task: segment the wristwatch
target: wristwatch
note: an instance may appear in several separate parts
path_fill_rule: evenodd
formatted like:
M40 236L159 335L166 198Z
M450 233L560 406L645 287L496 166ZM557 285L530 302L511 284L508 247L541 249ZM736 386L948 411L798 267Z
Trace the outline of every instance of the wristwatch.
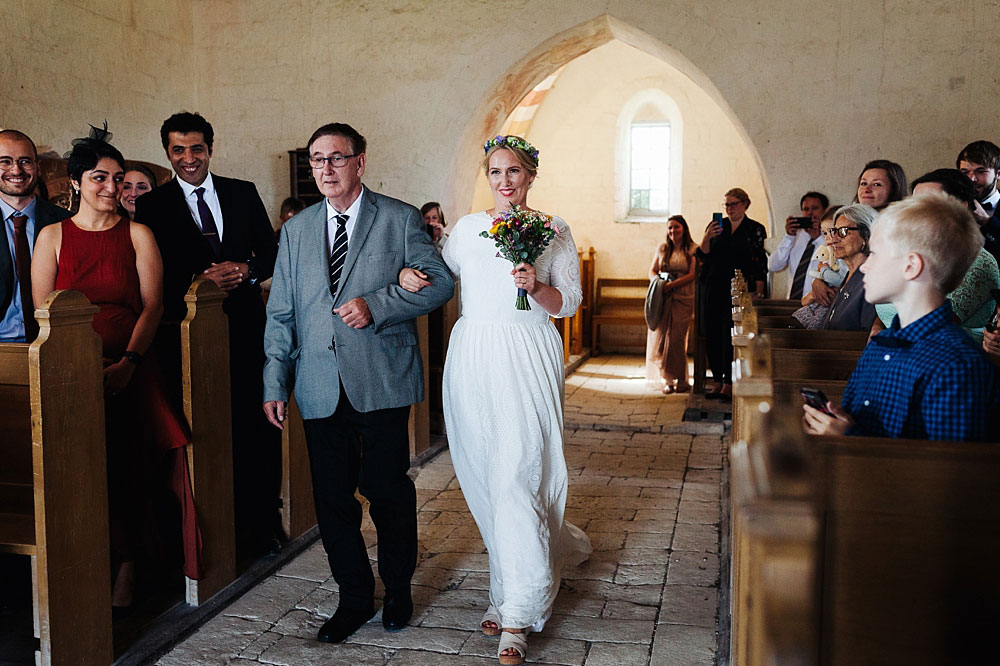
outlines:
M122 353L122 358L129 360L132 364L138 366L142 359L142 355L140 353L133 351L126 351Z
M247 276L249 285L254 286L258 284L261 280L257 274L254 264L248 261L248 271Z

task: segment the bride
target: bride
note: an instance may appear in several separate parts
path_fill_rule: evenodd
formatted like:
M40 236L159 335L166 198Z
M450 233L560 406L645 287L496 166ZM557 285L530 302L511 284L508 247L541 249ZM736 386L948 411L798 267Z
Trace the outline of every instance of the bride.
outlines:
M501 635L498 656L501 664L522 664L526 656L526 636L529 631L541 631L550 614L560 583L560 568L584 561L592 550L588 536L564 519L567 491L567 470L563 452L564 373L561 340L549 316L572 316L582 299L577 251L567 224L555 216L558 233L535 263L515 266L497 256L493 239L479 237L497 214L514 204L527 209L526 196L537 173L538 151L518 136L498 136L486 142L484 166L494 201L493 209L463 217L454 225L442 256L461 284L461 317L453 329L443 374L443 408L453 463L466 500L488 549L491 575L490 604L481 621L481 630L488 636ZM414 291L426 284L417 273L406 268L400 276L401 286ZM516 289L526 289L531 310L515 310Z

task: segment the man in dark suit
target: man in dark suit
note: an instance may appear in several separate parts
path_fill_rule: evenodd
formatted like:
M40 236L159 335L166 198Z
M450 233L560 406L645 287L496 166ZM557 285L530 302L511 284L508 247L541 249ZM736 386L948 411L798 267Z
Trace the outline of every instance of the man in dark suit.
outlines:
M984 238L984 246L1000 263L1000 191L997 186L1000 169L1000 147L991 142L982 140L971 143L963 148L956 160L956 168L971 180L979 204L973 212L974 217L979 224Z
M281 464L280 439L261 414L263 355L264 309L259 282L271 277L276 255L275 237L263 204L254 183L214 175L208 170L214 142L213 128L201 115L184 112L169 117L161 127L161 141L177 178L136 199L136 220L149 226L155 234L164 261L164 322L182 321L187 311L183 296L196 276L210 279L228 294L223 307L229 319L229 336L237 554L253 556L281 547L275 539L281 528L278 515ZM169 356L164 365L179 367L179 349L176 339L157 346L161 356Z
M3 219L7 250L0 253L0 342L32 342L37 334L37 324L34 320L30 278L30 257L39 231L43 227L70 217L71 213L36 196L40 171L36 147L28 136L16 130L1 130L0 135L0 215Z

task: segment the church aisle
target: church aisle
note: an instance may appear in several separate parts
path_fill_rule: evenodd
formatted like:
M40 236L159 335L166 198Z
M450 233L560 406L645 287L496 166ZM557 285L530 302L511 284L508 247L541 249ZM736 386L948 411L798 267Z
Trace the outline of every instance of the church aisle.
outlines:
M567 518L586 531L596 549L587 563L565 571L561 591L546 630L529 638L529 663L578 666L714 665L719 574L719 534L723 439L721 434L693 434L692 425L679 423L685 400L682 395L663 396L645 388L640 357L604 356L587 362L567 380L566 419L566 455L570 476ZM416 608L410 627L398 634L384 632L378 615L342 645L316 643L315 633L337 606L338 593L319 542L238 600L157 663L166 666L271 664L276 665L495 666L497 639L483 636L477 624L488 602L487 556L445 451L417 473L420 553L412 590ZM376 536L366 516L365 537L372 546Z

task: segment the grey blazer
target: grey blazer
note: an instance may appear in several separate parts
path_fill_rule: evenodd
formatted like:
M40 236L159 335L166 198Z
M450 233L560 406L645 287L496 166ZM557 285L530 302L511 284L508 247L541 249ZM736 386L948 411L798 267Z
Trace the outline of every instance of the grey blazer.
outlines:
M418 209L401 201L365 190L356 223L351 235L337 294L330 294L328 258L327 210L325 200L309 207L286 222L282 229L268 304L265 336L264 401L287 401L293 388L300 412L305 420L332 416L339 402L341 382L353 407L362 412L408 405L424 400L423 373L414 319L446 303L454 293L453 278L425 231ZM358 296L365 299L374 322L363 329L351 329L331 310ZM431 285L414 294L398 286L398 274L403 267L415 268L427 274Z

